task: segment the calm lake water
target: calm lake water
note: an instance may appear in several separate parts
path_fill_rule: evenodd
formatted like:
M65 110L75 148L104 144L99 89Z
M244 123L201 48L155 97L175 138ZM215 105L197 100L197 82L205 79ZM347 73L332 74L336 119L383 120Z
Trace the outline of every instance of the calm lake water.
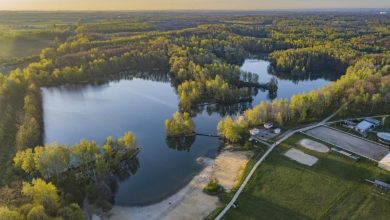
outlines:
M195 176L203 167L195 161L201 156L214 157L220 145L219 139L215 138L197 136L190 148L180 147L174 147L166 141L164 126L165 119L170 118L178 108L178 98L175 91L167 80L157 81L165 78L156 76L154 80L137 78L128 78L109 82L104 84L82 85L69 85L42 89L45 133L45 143L51 143L55 142L71 145L84 138L102 144L107 136L119 137L129 130L135 133L138 143L142 149L138 157L139 166L135 173L128 178L118 182L116 189L115 204L122 206L135 206L151 204L159 201L171 195L179 190ZM296 93L305 92L318 88L331 81L320 79L301 81L284 80L278 79L279 83L278 97L287 98ZM216 126L221 117L214 106L198 113L194 120L197 132L206 133L216 133ZM246 60L242 67L243 70L259 74L260 82L268 82L271 77L267 70L269 62L260 60ZM268 92L261 91L254 97L253 106L261 101L269 99ZM233 114L238 108L232 107L228 111Z

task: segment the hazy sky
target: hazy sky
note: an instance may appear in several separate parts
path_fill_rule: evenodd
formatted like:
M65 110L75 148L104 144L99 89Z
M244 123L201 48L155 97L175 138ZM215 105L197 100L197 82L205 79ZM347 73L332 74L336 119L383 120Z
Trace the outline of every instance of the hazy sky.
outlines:
M158 10L181 9L190 9L231 10L251 10L274 9L298 9L321 8L390 8L390 0L0 0L0 10Z

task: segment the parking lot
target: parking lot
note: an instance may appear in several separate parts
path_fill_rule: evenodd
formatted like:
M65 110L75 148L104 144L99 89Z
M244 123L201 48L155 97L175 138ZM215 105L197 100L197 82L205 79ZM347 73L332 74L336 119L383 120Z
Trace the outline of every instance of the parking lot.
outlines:
M275 133L271 131L273 130L262 129L258 129L259 133L256 135L253 136L257 139L260 139L265 141L273 138L279 135L280 134L275 134Z
M390 149L383 146L367 140L350 135L341 131L324 126L322 126L309 130L305 131L306 134L313 137L345 150L358 155L374 161L379 161L383 158L390 153Z

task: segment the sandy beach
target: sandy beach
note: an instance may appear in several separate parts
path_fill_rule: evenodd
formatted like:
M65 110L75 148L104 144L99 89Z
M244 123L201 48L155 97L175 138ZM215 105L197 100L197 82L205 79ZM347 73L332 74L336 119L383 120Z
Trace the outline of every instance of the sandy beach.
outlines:
M232 189L235 185L251 156L253 152L247 151L229 151L225 150L220 153L215 160L208 158L198 158L198 162L203 164L205 167L202 171L191 180L190 183L175 194L160 202L152 205L141 207L123 207L115 206L108 214L110 215L105 219L120 220L125 220L132 219L138 220L169 219L203 219L209 215L219 204L218 197L207 195L202 190L212 178L217 178L220 184L228 191Z

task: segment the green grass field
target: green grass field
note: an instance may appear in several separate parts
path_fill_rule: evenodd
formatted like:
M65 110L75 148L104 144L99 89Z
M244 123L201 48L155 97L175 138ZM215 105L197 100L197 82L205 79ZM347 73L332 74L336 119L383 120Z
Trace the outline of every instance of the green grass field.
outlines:
M258 169L237 202L239 207L228 212L224 219L390 219L390 194L386 194L365 182L365 179L371 179L375 178L390 181L390 172L381 170L369 162L365 161L356 162L333 153L323 154L304 149L295 144L305 136L300 134L292 137L276 148ZM291 147L296 147L320 159L313 167L302 165L285 157L283 153Z
M9 58L24 57L36 55L39 55L41 50L51 45L52 41L52 39L39 38L29 37L25 37L13 38L4 37L0 38L0 58L9 59Z

